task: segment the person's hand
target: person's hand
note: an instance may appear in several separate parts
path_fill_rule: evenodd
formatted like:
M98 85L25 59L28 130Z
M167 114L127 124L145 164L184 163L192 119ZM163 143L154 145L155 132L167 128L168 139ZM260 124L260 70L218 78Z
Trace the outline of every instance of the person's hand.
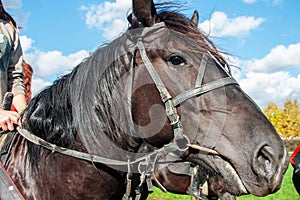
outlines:
M1 109L0 110L0 125L4 132L5 131L13 131L15 128L14 124L17 124L18 122L19 117L20 117L18 113L13 111L9 111Z

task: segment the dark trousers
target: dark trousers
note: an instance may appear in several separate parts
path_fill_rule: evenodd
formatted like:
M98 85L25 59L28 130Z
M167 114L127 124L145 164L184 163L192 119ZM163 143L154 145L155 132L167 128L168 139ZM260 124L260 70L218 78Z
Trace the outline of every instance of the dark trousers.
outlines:
M292 180L294 184L294 186L300 196L300 176L294 173L296 172L293 172L293 173Z

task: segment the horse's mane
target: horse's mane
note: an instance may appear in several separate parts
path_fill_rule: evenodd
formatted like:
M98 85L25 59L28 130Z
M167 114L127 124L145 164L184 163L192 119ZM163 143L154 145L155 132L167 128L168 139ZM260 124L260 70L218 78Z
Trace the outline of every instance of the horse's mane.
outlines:
M110 107L111 98L111 93L118 79L127 70L125 65L128 59L131 60L130 55L122 52L130 52L124 44L125 35L107 45L97 50L89 57L73 69L71 73L65 75L56 80L54 83L32 98L22 116L25 121L24 128L45 140L63 147L74 149L78 147L78 141L84 141L87 147L91 147L87 151L97 154L105 153L105 149L98 148L99 152L92 152L95 145L107 144L107 139L115 141L124 146L136 146L133 140L125 136L120 137L120 131L107 112ZM29 143L28 148L30 156L31 162L35 164L40 155L40 147L34 144ZM121 108L122 102L118 102ZM87 134L90 138L84 138ZM103 143L99 143L99 137L100 139Z
M134 129L128 125L130 123L125 121L123 128L114 121L114 117L120 117L126 121L127 117L121 116L112 116L110 112L112 109L117 110L119 114L126 113L127 103L124 99L111 96L115 91L118 96L124 91L124 86L118 84L123 74L129 71L134 49L126 44L129 35L125 33L120 37L109 44L96 50L93 54L73 69L71 73L63 76L54 82L54 84L45 89L30 101L22 117L26 120L23 127L45 140L63 147L72 148L76 149L80 141L84 143L87 151L94 154L107 155L110 147L103 145L112 143L116 144L127 151L135 151L139 144L139 140L135 136ZM158 16L159 20L165 22L166 26L189 37L198 42L195 46L199 45L215 56L221 63L225 63L213 44L189 19L178 13L163 11ZM29 152L33 164L40 156L40 147L33 144L29 144Z
M186 37L192 38L192 40L197 42L190 43L195 45L188 48L197 50L201 49L203 54L208 52L215 57L218 62L223 66L221 67L227 68L229 67L227 63L222 56L220 51L219 51L215 45L204 32L200 31L198 27L193 24L191 20L187 18L183 15L177 12L172 12L164 11L159 14L159 20L165 22L168 28L169 28L184 35Z

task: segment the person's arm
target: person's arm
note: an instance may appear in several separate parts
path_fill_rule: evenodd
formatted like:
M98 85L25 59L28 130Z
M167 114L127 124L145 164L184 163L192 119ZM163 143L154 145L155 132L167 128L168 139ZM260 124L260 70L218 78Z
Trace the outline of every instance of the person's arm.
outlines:
M27 104L26 103L26 99L25 95L21 94L17 94L19 95L14 96L13 100L13 104L16 109L18 112L18 113L22 112L25 108Z
M13 47L11 51L8 69L8 90L12 92L14 96L13 100L13 104L16 109L19 113L23 111L27 105L26 100L25 94L24 77L22 64L23 58L23 54L20 42L19 40L18 29L15 29L14 34L14 36Z
M13 93L13 100L12 102L18 112L14 111L5 110L1 108L0 111L0 125L3 130L6 131L8 130L13 131L15 128L14 124L18 124L19 114L17 113L22 111L26 106L25 93L25 89L23 81L24 78L23 73L22 60L23 62L23 54L19 39L18 29L13 26L9 23L6 23L3 28L4 33L6 34L9 39L11 44L9 61L7 69L7 81L8 91ZM4 79L0 81L5 81Z

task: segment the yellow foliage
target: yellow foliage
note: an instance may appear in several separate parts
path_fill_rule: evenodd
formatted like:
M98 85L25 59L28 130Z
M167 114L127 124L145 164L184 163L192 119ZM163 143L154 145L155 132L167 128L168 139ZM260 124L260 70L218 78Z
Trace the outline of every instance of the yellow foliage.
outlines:
M285 138L291 138L300 137L300 112L299 103L297 100L291 101L293 100L288 100L284 103L284 107L283 109L281 108L277 105L272 103L268 104L264 110L265 113L268 118L276 129L279 134L280 135Z

